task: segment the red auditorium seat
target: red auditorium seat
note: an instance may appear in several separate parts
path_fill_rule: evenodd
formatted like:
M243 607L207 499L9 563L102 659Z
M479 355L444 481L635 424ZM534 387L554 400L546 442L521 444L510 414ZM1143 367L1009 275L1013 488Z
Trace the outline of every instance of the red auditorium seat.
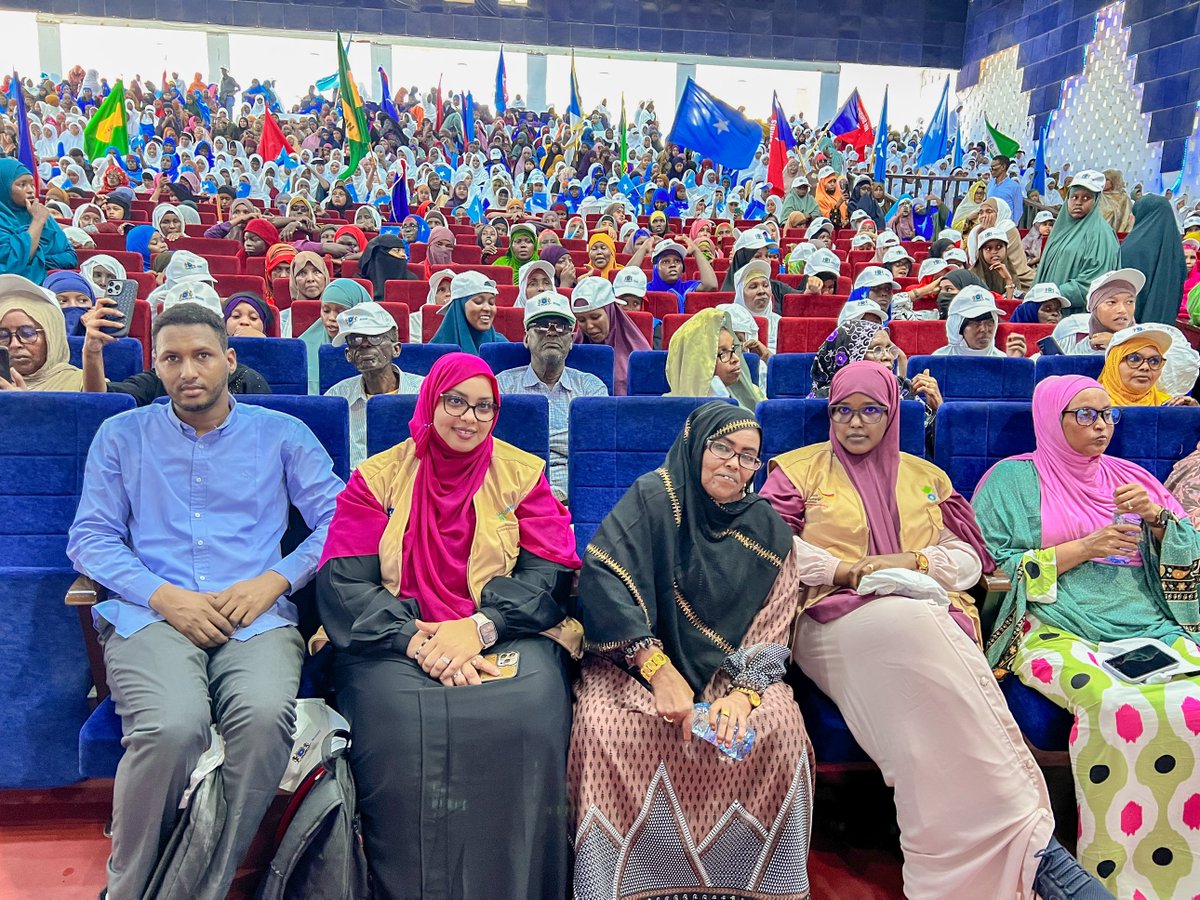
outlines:
M251 291L262 297L266 297L266 286L263 278L256 275L236 275L231 274L217 276L215 286L219 296L223 299L227 299L234 294L241 291Z
M653 334L654 322L654 317L651 313L644 311L629 311L626 314L634 323L646 338L649 345L653 348L654 340Z
M685 295L685 314L692 314L705 309L713 308L720 304L733 303L735 298L735 292L729 291L701 292L692 290Z
M786 294L783 299L783 316L787 317L826 318L831 317L836 318L848 299L847 295L834 295L804 294Z
M428 281L417 281L390 280L385 283L384 296L385 302L394 302L405 303L411 308L416 309L424 305L428 295L429 287Z
M663 317L662 336L662 349L667 349L673 335L691 318L692 314L671 313ZM758 326L760 342L766 343L769 335L769 324L764 317L754 316L755 320Z
M262 275L254 272L244 276L239 272L238 259L233 256L206 256L205 258L209 265L210 274L218 277L224 275L230 276L237 275L241 277L262 277Z
M156 278L155 273L138 271L128 273L128 277L138 283L138 288L137 297L144 300L146 299L156 286Z
M669 291L647 291L644 301L643 308L650 312L655 317L661 319L667 314L679 314L679 304L677 295Z
M837 318L783 318L779 323L777 337L777 353L816 352L822 344L837 327Z
M1051 335L1055 326L1051 324L1037 323L1007 323L1002 321L997 329L996 345L1003 350L1008 334L1015 332L1023 334L1026 341L1026 357L1040 352L1035 341Z
M110 256L124 267L127 273L143 271L144 261L140 254L132 251L120 250L106 251L87 249L79 249L76 251L78 262L82 263L93 256L104 255Z

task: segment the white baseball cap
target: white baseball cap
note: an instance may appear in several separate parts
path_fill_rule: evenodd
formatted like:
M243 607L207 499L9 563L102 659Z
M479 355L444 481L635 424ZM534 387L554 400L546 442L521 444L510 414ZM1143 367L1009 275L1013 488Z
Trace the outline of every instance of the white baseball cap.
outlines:
M854 289L865 287L869 288L884 285L890 285L897 290L901 287L894 279L890 271L880 266L868 266L862 270L855 280Z
M831 166L825 165L818 172L818 181L824 181L830 176L836 175L835 171Z
M861 232L854 236L851 242L851 248L856 249L864 247L875 247L875 236L866 232Z
M850 215L850 222L852 225L862 220L871 218L863 209L857 209Z
M961 247L949 247L943 254L943 259L960 263L964 267L968 264L968 260L966 252Z
M888 248L896 246L901 242L899 236L891 230L884 230L876 235L876 248Z
M736 240L732 248L732 252L735 253L739 250L744 249L760 249L768 246L773 243L770 237L764 229L758 228L750 228L743 232Z
M382 334L398 327L394 317L378 303L372 301L359 304L355 307L347 308L337 315L338 332L332 339L331 343L335 346L345 345L347 336L352 333L372 336Z
M163 312L182 303L195 303L213 312L224 320L224 315L221 300L213 287L206 282L193 280L179 284L168 290L163 296Z
M819 275L823 273L836 276L840 275L840 269L841 261L832 250L822 248L816 250L809 258L805 264L804 275Z
M1108 346L1110 350L1115 347L1125 343L1136 337L1145 337L1153 341L1162 354L1166 354L1171 348L1173 344L1173 336L1160 325L1152 324L1137 324L1118 331L1113 335Z
M803 175L797 175L792 181L790 186L793 188L797 188L803 186L807 187L810 186L807 177Z
M810 241L825 230L834 231L832 221L825 217L818 216L810 223L805 232L805 240Z
M1145 287L1147 277L1140 271L1133 268L1122 268L1104 274L1093 280L1089 286L1087 297L1087 303L1090 309L1093 305L1092 298L1102 289L1111 284L1118 283L1130 285L1136 295Z
M1038 225L1044 222L1053 222L1056 218L1054 213L1048 210L1044 210L1037 213L1033 220L1033 225Z
M961 243L963 235L959 230L951 228L945 228L940 231L937 236L937 240L949 240L956 244Z
M627 266L617 272L613 282L614 293L618 296L630 295L645 297L647 290L647 278L641 267Z
M838 317L838 324L840 325L848 321L862 319L868 315L875 315L879 317L880 323L885 323L888 318L887 313L873 300L868 297L853 301L847 301L839 312Z
M624 306L625 302L616 298L612 284L605 278L597 276L587 276L578 281L571 294L570 307L573 315L589 313L603 308L614 303Z
M451 282L451 300L473 297L480 294L498 295L496 283L481 273L473 270L468 270L455 274ZM439 309L439 314L443 314L449 306Z
M1200 215L1191 215L1184 219L1183 224L1183 228L1184 232L1188 232L1189 230L1196 229L1200 230Z
M978 285L968 285L960 290L953 299L948 309L948 316L957 315L965 319L972 319L990 313L1000 317L1006 313L998 307L992 292Z
M979 234L977 247L981 248L987 243L993 241L998 241L1007 245L1008 238L1006 231L995 227L985 229Z
M685 247L673 240L662 240L654 247L652 257L655 261L663 254L667 252L675 252L684 260L687 256L687 251Z
M906 259L912 262L914 258L909 255L904 247L900 246L891 246L885 252L882 260L885 265L890 264Z
M1106 179L1104 173L1094 170L1084 170L1074 175L1070 187L1080 186L1094 193L1102 193Z
M562 318L570 322L573 329L575 318L571 300L555 290L549 290L541 292L526 300L523 322L526 328L535 320L550 317L557 317Z
M184 250L175 250L172 254L165 270L165 283L171 285L182 283L202 281L212 283L216 281L210 273L208 261L204 258L192 252Z
M945 259L936 257L928 257L921 262L918 272L918 279L924 279L929 276L938 274L949 268L949 264Z
M1052 299L1056 298L1060 300L1065 300L1064 294L1056 284L1051 282L1044 282L1033 285L1024 297L1024 302L1032 302L1040 304Z

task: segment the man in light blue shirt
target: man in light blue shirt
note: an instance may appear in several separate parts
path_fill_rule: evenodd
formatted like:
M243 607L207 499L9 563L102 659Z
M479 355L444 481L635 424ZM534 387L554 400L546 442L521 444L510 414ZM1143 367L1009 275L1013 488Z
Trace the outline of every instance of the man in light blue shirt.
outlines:
M94 609L110 687L122 723L124 752L114 784L113 842L107 872L109 899L140 898L179 816L178 805L198 758L210 746L210 722L224 740L223 788L228 811L205 880L191 887L191 897L223 899L285 771L290 752L303 645L297 629L298 612L287 596L313 579L342 482L333 474L331 458L304 424L284 414L232 400L227 380L237 363L219 316L196 303L182 303L160 314L153 328L155 368L172 403L154 404L111 418L101 426L89 451L79 506L66 549L76 569L108 588L111 598ZM285 557L279 547L288 524L289 505L297 507L313 533Z
M549 404L550 463L548 477L554 495L563 503L567 501L568 469L568 413L570 401L579 396L608 396L608 390L597 376L564 366L572 344L575 320L570 299L555 291L544 291L527 300L524 315L526 332L525 343L532 359L528 366L509 369L496 375L500 393L539 394L547 396Z
M1023 195L1021 187L1014 179L1009 177L1010 158L1001 155L992 156L990 167L991 181L988 187L987 194L989 198L995 197L1004 200L1009 206L1012 220L1019 228L1023 213Z

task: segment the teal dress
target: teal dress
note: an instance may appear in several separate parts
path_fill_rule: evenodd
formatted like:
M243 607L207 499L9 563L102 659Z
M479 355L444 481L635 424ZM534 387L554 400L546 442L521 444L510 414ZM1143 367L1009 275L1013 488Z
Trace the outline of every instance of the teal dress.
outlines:
M3 273L19 275L41 286L50 270L73 269L78 266L78 258L58 223L51 217L43 225L39 242L31 257L30 227L32 223L32 216L25 208L16 206L11 199L12 186L19 177L32 174L22 163L12 158L0 158L0 258L3 262Z

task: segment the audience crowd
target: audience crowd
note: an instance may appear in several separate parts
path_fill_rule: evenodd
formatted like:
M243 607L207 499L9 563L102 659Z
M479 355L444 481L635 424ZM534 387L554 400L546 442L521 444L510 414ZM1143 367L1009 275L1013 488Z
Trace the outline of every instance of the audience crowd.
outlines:
M142 897L179 816L179 800L215 726L224 744L225 820L196 896L223 898L288 763L304 660L332 657L329 685L354 734L350 759L375 897L563 898L729 889L760 897L805 897L815 771L795 689L809 680L832 701L895 793L909 897L1179 897L1200 893L1200 646L1200 448L1183 447L1167 482L1106 450L1129 407L1195 407L1200 358L1200 204L1126 187L1120 171L1055 169L1043 194L1031 189L1032 161L969 147L961 164L915 169L918 128L889 135L886 185L871 179L871 157L798 119L780 185L769 182L766 143L749 169L731 172L665 140L652 102L575 117L511 106L502 116L414 86L369 107L370 150L352 169L339 103L313 89L286 113L270 81L133 80L125 89L130 151L87 158L83 131L114 85L77 66L63 79L21 83L30 121L0 120L0 390L130 394L140 409L105 420L91 446L67 552L74 567L109 591L93 615L126 746L115 783L108 898ZM570 499L572 402L609 395L702 398L659 467L636 479L577 554ZM978 399L942 372L1019 372L1058 356L1079 358L1019 398L1030 405L1036 450L999 461L978 483L960 484L930 461L947 404ZM1068 749L1079 811L1078 862L1056 839L1049 793L997 677L1039 693L1075 717ZM322 445L301 421L253 403L286 380L299 392L345 398L353 473L343 485ZM825 400L829 440L765 456L760 403L784 395ZM510 395L548 398L549 463L494 436ZM395 393L416 398L407 440L369 454L370 399ZM1119 675L1108 660L1148 645L1175 667L1147 679ZM313 581L320 629L301 638L294 594ZM293 152L268 159L257 153L268 116L277 118ZM921 416L921 456L900 451L904 401ZM294 551L280 553L292 506L311 532ZM134 371L113 372L120 348L133 347ZM17 160L18 142L33 146L35 172ZM983 616L977 585L1002 598Z

